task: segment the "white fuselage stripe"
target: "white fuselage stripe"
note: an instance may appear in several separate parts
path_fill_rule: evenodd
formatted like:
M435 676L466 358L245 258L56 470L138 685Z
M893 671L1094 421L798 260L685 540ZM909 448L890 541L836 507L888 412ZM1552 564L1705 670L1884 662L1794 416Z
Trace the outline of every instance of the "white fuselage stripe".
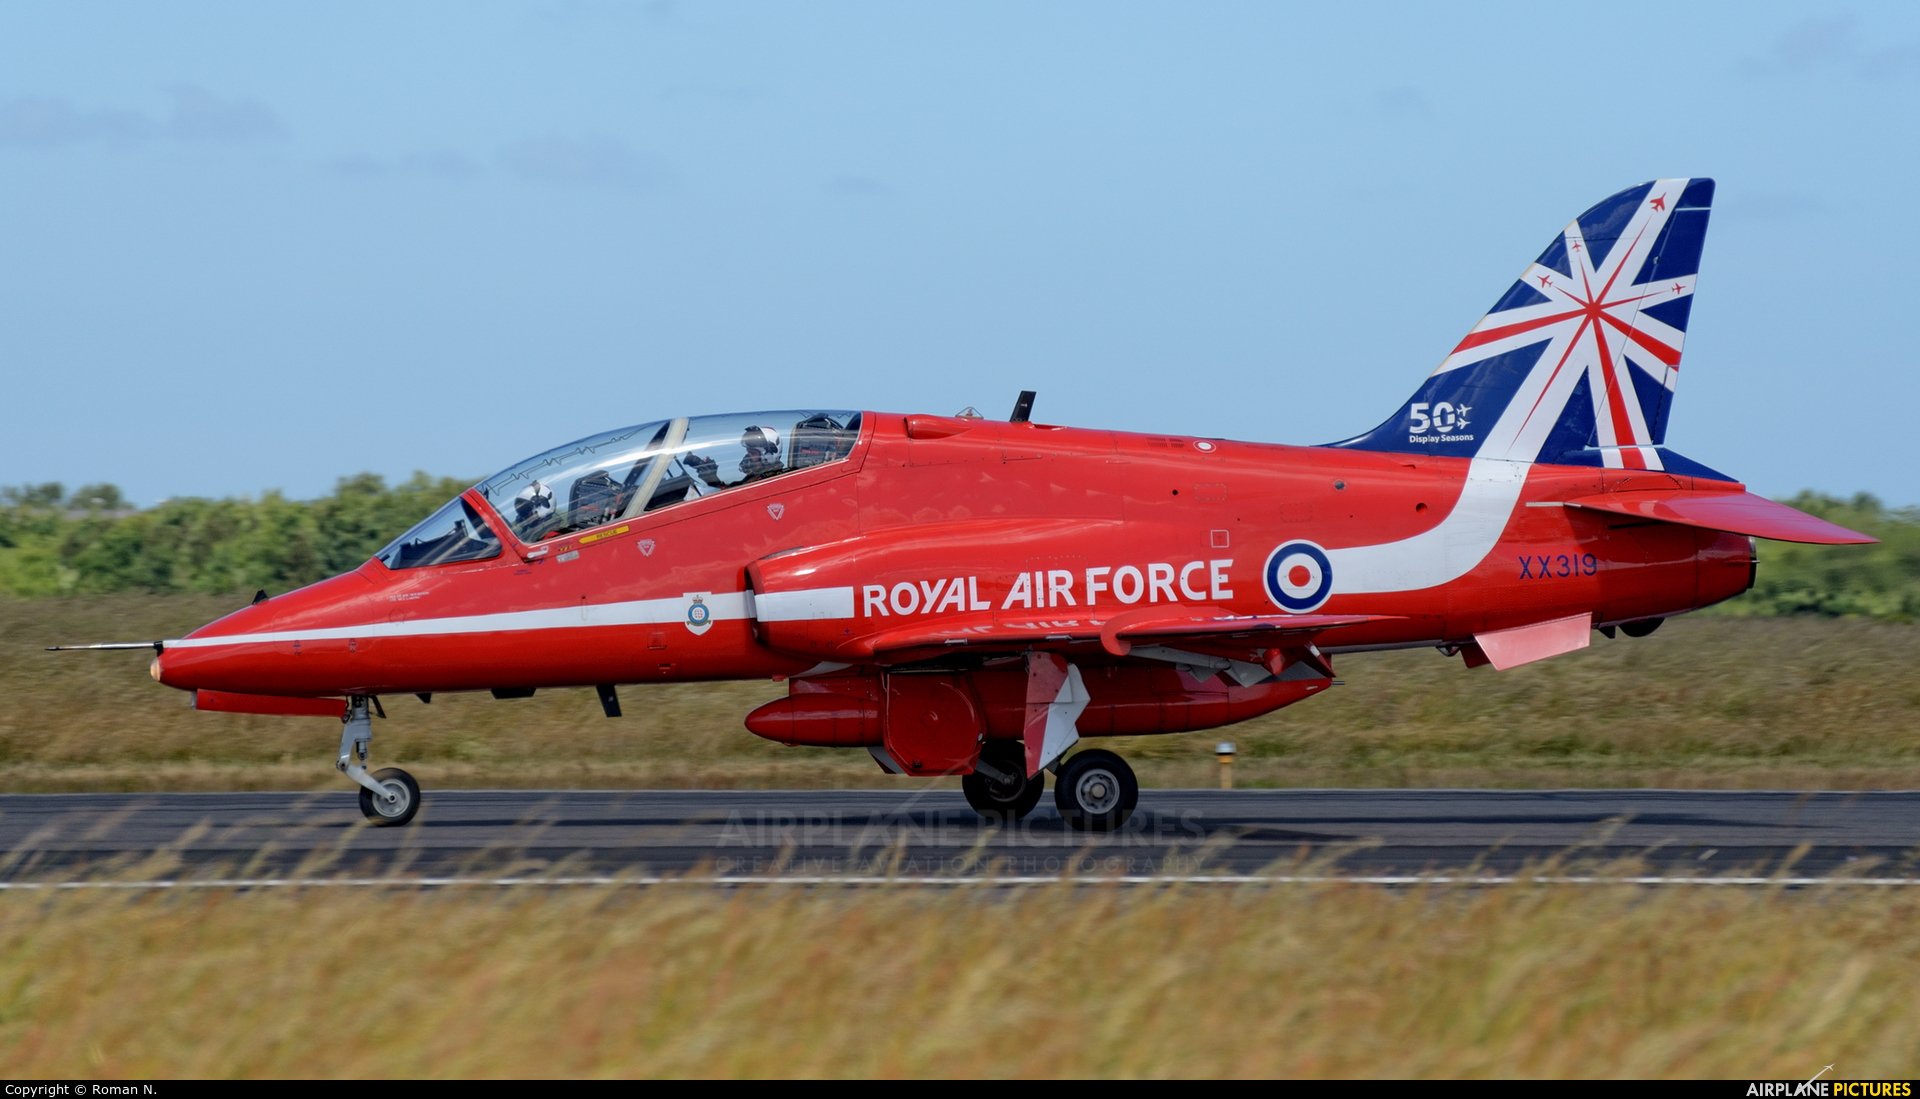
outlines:
M784 592L755 593L755 616L760 622L777 622L849 619L854 617L854 594L851 586Z
M1524 463L1488 458L1474 458L1457 502L1437 526L1412 537L1394 542L1327 550L1334 580L1333 595L1415 591L1439 586L1461 577L1479 565L1498 542L1514 512L1530 467Z
M707 608L707 621L744 620L770 605L780 617L768 617L769 622L852 617L853 593L851 586L751 596L746 592L707 593L694 591L677 597L463 616L367 623L358 625L188 638L163 642L167 649L330 640L388 638L660 624L686 622L695 595Z

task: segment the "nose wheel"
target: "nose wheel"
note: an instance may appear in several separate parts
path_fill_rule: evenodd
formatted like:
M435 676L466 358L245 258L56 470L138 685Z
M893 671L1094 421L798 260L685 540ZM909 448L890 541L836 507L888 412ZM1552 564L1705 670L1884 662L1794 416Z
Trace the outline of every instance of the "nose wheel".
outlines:
M360 786L359 799L361 810L371 825L387 827L402 826L413 820L419 809L421 798L419 785L410 774L400 768L384 768L369 774L365 764L369 754L372 735L370 701L366 696L350 696L342 721L344 725L336 768Z
M374 772L368 777L381 788L382 792L363 786L359 794L360 807L366 818L375 826L398 826L408 824L418 811L420 800L419 785L409 773L399 768L384 768Z
M1138 782L1131 767L1114 752L1098 749L1080 753L1070 758L1060 767L1055 782L1055 802L1066 823L1075 829L1094 832L1110 832L1124 825L1138 802Z

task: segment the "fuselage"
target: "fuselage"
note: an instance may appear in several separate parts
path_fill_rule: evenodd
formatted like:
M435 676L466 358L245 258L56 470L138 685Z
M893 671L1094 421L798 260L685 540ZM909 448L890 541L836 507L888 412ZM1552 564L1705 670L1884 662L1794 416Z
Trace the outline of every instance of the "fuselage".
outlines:
M529 544L477 489L465 501L501 538L500 552L487 558L396 570L376 558L354 571L241 609L164 647L155 677L178 688L313 697L797 676L830 664L857 664L876 638L946 622L1018 624L1036 635L1155 608L1204 606L1233 615L1373 615L1321 638L1323 651L1470 643L1475 635L1583 613L1597 626L1663 617L1729 598L1751 585L1754 557L1749 537L1562 507L1563 500L1625 490L1695 487L1695 479L1666 472L1503 462L1138 434L934 416L867 413L845 457ZM1324 552L1330 576L1294 553L1302 542ZM933 666L957 653L946 641L915 656ZM1088 643L1085 661L1113 659Z

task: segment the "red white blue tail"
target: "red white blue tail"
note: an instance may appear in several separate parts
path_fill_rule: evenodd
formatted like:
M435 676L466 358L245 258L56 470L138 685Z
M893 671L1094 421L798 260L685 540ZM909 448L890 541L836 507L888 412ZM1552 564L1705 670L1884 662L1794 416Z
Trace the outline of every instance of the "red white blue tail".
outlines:
M1554 239L1394 416L1367 434L1331 445L1375 450L1583 465L1711 472L1663 448L1714 188L1712 179L1661 179L1621 191L1578 216Z

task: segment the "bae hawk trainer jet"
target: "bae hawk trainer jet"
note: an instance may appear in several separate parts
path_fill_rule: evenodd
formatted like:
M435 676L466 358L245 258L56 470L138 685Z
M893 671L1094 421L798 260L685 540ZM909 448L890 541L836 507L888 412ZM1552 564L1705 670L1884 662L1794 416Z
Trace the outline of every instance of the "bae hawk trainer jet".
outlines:
M592 687L614 717L620 685L773 677L789 692L745 716L750 732L786 744L865 750L889 773L960 776L968 801L987 817L1016 820L1037 806L1049 771L1059 812L1076 828L1119 828L1139 795L1130 766L1107 749L1074 750L1084 739L1210 729L1264 714L1328 689L1340 653L1422 645L1502 670L1587 646L1592 631L1643 637L1669 617L1738 595L1755 579L1754 538L1856 544L1872 539L1747 492L1739 482L1664 445L1714 187L1710 179L1659 179L1611 195L1565 226L1405 402L1375 429L1331 445L1297 446L1062 427L1030 422L1026 393L1009 420L816 408L660 419L596 434L513 464L464 492L352 572L252 604L175 640L112 646L157 649L150 672L204 710L337 717L343 724L337 760L373 824L405 825L421 806L420 787L404 770L366 766L380 698L468 690L520 698L546 688Z

